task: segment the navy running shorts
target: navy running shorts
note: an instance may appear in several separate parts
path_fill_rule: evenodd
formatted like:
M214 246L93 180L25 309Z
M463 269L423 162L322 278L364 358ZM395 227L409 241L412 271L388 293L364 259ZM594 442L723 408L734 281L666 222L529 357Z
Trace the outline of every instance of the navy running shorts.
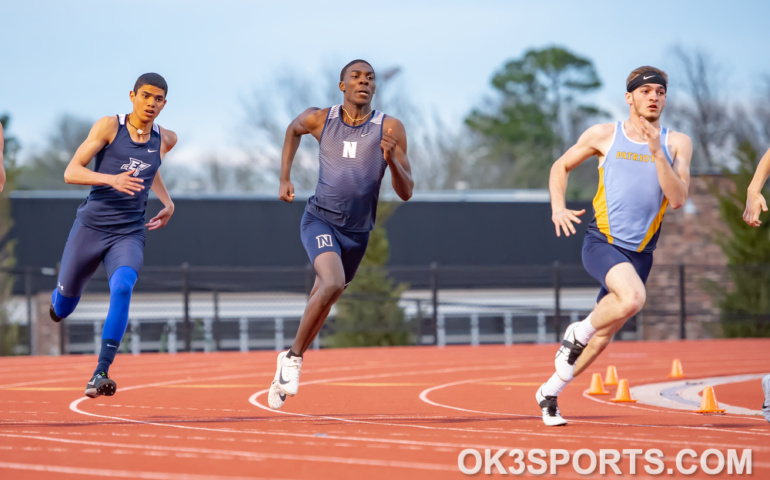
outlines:
M631 263L644 284L647 280L653 263L653 252L637 252L625 249L611 244L605 239L593 234L589 230L585 235L582 250L582 259L584 267L591 276L601 283L602 287L597 298L597 302L609 293L605 282L607 274L611 268L620 263L626 262Z
M142 268L145 242L145 232L141 231L130 234L118 234L101 231L85 226L76 218L66 243L62 257L58 280L57 288L60 294L70 297L80 297L87 282L96 271L100 263L104 262L108 278L121 266L129 266L138 273Z
M370 232L344 232L325 221L306 211L302 218L300 232L300 236L311 263L314 264L316 258L322 253L331 251L337 253L342 262L345 276L345 285L349 284L353 279L366 251Z

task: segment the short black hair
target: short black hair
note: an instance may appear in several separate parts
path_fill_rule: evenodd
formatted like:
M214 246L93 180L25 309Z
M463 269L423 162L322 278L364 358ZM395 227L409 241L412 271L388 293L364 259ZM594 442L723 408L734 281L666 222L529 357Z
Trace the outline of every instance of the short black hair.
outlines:
M156 73L145 73L140 76L135 83L133 91L134 91L135 95L141 87L145 85L149 85L154 86L163 90L164 92L164 96L167 96L168 88L167 84L164 78L160 75Z
M342 68L340 75L340 81L343 81L345 75L348 68L354 64L359 63L364 63L368 65L372 70L374 73L374 69L373 67L368 61L361 59L356 59L351 61Z

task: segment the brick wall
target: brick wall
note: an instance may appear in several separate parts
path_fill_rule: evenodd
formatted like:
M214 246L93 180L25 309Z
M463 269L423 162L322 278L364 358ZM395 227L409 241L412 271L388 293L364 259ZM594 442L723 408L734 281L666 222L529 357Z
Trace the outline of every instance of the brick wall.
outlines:
M715 241L716 236L725 234L729 231L719 217L718 200L712 193L712 187L724 191L732 186L728 179L717 175L699 175L691 177L688 204L677 210L669 209L664 217L661 234L654 256L654 265L647 283L647 301L642 314L644 339L678 339L680 334L680 264L684 265L685 291L686 335L688 339L707 338L719 335L718 315L709 286L711 282L724 282L726 260L720 248Z

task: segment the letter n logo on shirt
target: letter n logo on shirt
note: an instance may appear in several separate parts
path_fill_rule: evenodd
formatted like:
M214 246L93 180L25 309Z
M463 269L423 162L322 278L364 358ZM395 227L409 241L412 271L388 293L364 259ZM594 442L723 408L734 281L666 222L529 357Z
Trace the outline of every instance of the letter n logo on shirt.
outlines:
M331 247L332 247L332 236L329 234L321 234L323 235L319 235L316 237L318 244L318 248Z
M356 158L356 152L357 142L353 142L343 141L343 152L342 154L343 158Z

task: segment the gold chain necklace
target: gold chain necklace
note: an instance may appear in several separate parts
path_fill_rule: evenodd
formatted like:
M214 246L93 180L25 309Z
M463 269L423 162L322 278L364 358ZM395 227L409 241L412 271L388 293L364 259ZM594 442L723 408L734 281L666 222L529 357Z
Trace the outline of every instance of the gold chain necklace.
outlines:
M348 117L352 122L357 122L365 119L370 116L373 112L373 110L370 110L367 114L360 118L353 118L342 106L342 110Z

